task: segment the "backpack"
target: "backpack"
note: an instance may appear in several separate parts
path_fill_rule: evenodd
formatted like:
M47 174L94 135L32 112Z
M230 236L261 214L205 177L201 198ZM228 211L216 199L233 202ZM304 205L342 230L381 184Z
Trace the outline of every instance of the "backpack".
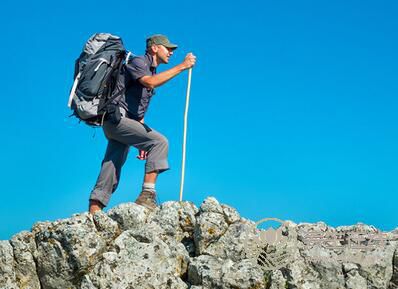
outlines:
M90 37L84 46L83 51L77 59L75 63L74 82L70 92L68 107L74 111L71 116L75 116L82 121L91 126L101 126L104 120L106 112L110 112L109 106L114 110L125 90L123 82L119 81L119 76L124 63L124 59L128 60L131 53L127 52L120 37L107 33L96 33Z

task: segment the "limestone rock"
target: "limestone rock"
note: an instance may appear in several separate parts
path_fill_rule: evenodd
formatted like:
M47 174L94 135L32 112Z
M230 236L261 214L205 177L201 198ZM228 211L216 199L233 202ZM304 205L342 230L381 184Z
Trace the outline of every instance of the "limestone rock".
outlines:
M116 207L111 209L108 213L109 217L118 223L122 230L127 230L141 227L145 224L148 217L150 213L148 209L142 206L138 205L134 203L127 203L116 206Z
M215 242L226 232L228 228L228 224L225 219L223 210L221 206L215 198L209 197L202 204L198 215L194 233L194 237L196 249L196 255L201 255L210 244Z
M243 260L238 262L233 262L232 260L213 257L213 256L202 255L193 259L189 266L188 273L188 280L192 285L201 286L204 288L221 288L230 289L239 288L243 289L256 288L260 289L265 286L262 270L247 260Z
M398 289L398 228L390 232L382 232L373 226L359 223L354 225L333 228L323 222L295 224L291 221L285 221L281 229L273 230L256 228L255 222L242 218L234 208L220 203L213 197L208 197L198 209L192 202L166 202L152 211L133 203L122 204L112 209L108 213L98 212L92 216L86 213L75 215L68 219L36 223L30 232L22 232L13 236L10 241L0 241L0 289L99 289L103 288L138 289Z
M137 231L129 230L122 233L115 241L116 252L110 252L104 253L101 261L96 264L92 271L84 277L81 288L83 289L94 288L143 288L154 288L165 289L172 288L179 289L188 288L186 284L181 280L180 276L184 273L181 269L181 264L165 242L164 242L153 232L147 230Z
M395 251L393 258L393 276L392 276L389 289L398 289L398 246L396 246ZM398 232L397 233L398 235Z
M161 205L160 210L156 211L154 215L149 220L158 224L163 230L166 235L176 240L177 242L181 242L185 247L189 254L193 256L195 254L194 231L196 224L196 214L198 213L198 209L193 203L189 202L166 202Z
M203 212L209 213L213 213L224 214L223 209L219 202L213 197L207 197L203 202L200 207L200 211Z
M14 235L10 241L14 251L15 267L16 281L19 288L41 289L40 282L37 275L37 271L36 264L34 260L34 255L36 251L36 245L33 234L31 232L23 231L18 234Z
M115 237L116 237L121 234L121 230L117 222L115 221L102 211L98 211L100 212L95 213L93 217L92 217L96 228L98 232L102 239L104 239L107 243L111 243Z
M250 224L243 222L237 222L231 224L227 229L225 233L220 236L216 242L211 243L205 248L204 248L202 253L225 259L230 259L235 262L240 261L246 258L246 240L251 237L255 235L255 228L254 224Z
M240 216L238 212L233 208L227 205L223 204L221 205L226 222L230 225L231 224L239 221L240 220Z
M13 249L9 241L0 241L0 288L9 289L17 289L15 269L14 260Z
M98 260L102 252L106 250L107 246L106 239L103 238L103 234L99 233L91 216L87 214L80 214L72 217L72 218L54 222L39 223L34 226L32 230L35 236L37 247L36 261L39 278L43 287L51 289L66 288L78 288L81 278Z
M221 271L223 259L217 258L212 256L204 255L200 255L200 256L193 258L190 263L188 269L188 281L193 285L198 285L202 286L206 288L217 288L222 286L221 281Z

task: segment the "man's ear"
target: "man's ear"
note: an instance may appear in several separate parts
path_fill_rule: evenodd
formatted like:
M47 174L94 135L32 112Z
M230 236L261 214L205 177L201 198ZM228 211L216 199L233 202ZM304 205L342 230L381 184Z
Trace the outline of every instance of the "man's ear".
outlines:
M153 53L157 53L159 49L157 45L156 46L155 44L151 46L151 50Z

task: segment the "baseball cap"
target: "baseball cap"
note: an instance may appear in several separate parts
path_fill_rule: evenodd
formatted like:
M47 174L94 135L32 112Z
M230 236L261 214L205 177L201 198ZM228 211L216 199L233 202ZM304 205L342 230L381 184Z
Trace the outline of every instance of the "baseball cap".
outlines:
M160 34L156 34L151 36L146 39L146 46L149 47L155 44L156 45L162 45L168 48L176 49L178 47L177 45L170 42L168 38L164 35Z

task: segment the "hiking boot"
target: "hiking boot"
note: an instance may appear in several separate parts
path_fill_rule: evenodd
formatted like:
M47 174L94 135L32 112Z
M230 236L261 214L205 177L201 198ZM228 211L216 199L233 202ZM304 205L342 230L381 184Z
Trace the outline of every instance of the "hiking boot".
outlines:
M156 200L156 194L155 192L147 191L142 191L135 201L135 203L143 206L149 209L154 209L158 206Z

